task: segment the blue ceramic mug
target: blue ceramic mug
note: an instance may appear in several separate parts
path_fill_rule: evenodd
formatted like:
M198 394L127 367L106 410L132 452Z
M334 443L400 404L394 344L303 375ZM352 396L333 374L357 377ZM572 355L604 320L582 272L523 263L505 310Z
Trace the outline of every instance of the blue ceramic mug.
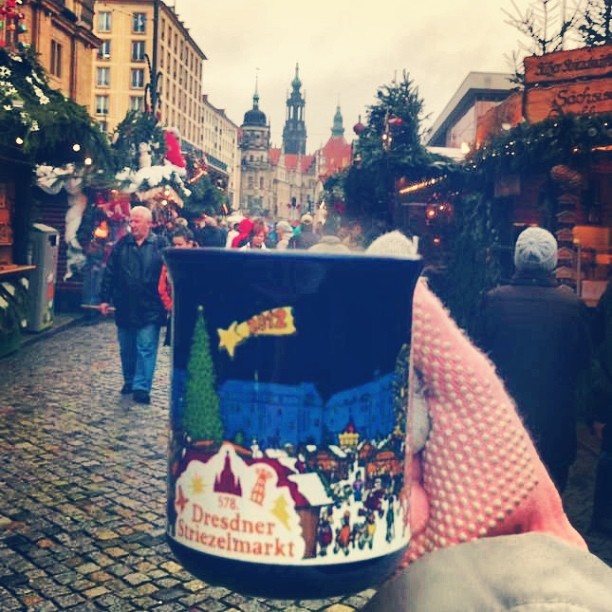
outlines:
M406 448L407 397L412 296L421 267L420 259L266 251L213 249L168 249L165 254L174 291L172 381L171 388L167 535L170 546L186 568L205 581L250 594L282 598L319 597L358 591L380 583L394 571L409 542L408 510L410 449Z

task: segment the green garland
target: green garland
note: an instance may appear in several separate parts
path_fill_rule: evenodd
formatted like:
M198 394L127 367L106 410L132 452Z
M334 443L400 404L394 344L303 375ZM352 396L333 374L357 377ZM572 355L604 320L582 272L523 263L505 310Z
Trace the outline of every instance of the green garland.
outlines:
M31 48L21 53L0 48L0 146L10 149L16 157L21 157L33 164L50 164L56 166L82 162L86 156L91 157L98 168L105 168L110 162L109 144L105 135L89 115L87 109L66 98L58 91L52 89L49 85L44 71ZM75 143L81 147L77 152L72 148Z
M497 135L466 159L465 169L469 174L480 176L485 175L489 177L514 172L525 172L534 173L540 171L547 172L553 165L566 164L576 168L585 166L599 154L600 148L612 145L612 113L597 115L566 115L555 117L533 124L524 122L509 130Z

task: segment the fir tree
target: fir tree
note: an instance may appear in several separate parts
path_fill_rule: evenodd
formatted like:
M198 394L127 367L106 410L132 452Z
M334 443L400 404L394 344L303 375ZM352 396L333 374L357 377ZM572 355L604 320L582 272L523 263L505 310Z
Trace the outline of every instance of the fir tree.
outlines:
M360 160L347 171L343 186L335 185L336 190L344 191L347 216L364 220L375 220L381 232L394 224L396 183L401 178L408 180L417 180L438 175L445 171L440 157L430 154L422 143L421 120L423 101L406 71L401 81L382 86L377 91L377 102L367 110L367 124L359 136L356 154Z
M504 9L503 10L507 17L506 22L527 37L527 42L520 42L520 51L514 51L509 59L513 67L513 74L510 80L515 84L522 85L525 77L522 59L527 55L541 55L563 49L568 34L575 32L580 16L576 7L571 14L568 14L565 1L553 0L539 0L535 2L531 2L525 10L521 11L514 0L512 0L514 14Z
M186 387L185 410L183 421L185 431L194 440L203 440L219 442L223 441L223 428L220 413L220 406L215 387L215 375L214 366L210 352L210 342L203 316L203 308L199 306L193 335L191 351L187 369L188 378Z
M582 22L578 25L578 31L583 42L588 46L595 46L605 44L612 42L612 34L611 30L612 24L612 0L587 0Z

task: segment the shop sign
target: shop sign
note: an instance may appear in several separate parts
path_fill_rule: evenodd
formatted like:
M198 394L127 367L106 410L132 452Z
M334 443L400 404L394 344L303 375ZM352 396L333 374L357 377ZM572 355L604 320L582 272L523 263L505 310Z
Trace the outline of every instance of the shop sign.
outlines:
M526 89L525 94L525 116L529 122L535 123L556 116L567 114L574 114L585 115L612 112L612 77L595 80L555 85L548 87L538 87Z
M525 77L526 86L537 84L548 84L579 79L589 79L603 77L612 74L612 45L599 46L551 53L540 56L531 56L524 59Z

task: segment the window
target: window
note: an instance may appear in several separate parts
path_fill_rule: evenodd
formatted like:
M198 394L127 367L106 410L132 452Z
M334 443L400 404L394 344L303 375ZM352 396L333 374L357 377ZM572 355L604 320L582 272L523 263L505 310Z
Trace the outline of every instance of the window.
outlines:
M95 111L97 115L108 115L109 111L109 97L106 95L96 95L95 100Z
M146 29L146 15L143 13L134 13L133 18L132 31L135 33L145 33Z
M108 122L105 120L100 120L99 119L98 124L103 132L108 132Z
M110 67L98 67L96 71L96 86L101 87L110 87Z
M264 178L262 177L260 177L259 186L259 188L263 190L264 188Z
M144 69L131 69L131 88L144 88Z
M50 73L57 77L62 77L62 45L52 39L51 44L51 58Z
M144 61L145 57L145 41L132 41L132 46L131 57L132 61Z
M130 110L143 111L144 111L144 97L142 96L130 96Z
M98 58L101 59L108 59L110 58L111 50L111 42L110 40L107 40L103 41L98 50Z
M98 13L98 32L111 32L111 12L107 11L102 12Z

